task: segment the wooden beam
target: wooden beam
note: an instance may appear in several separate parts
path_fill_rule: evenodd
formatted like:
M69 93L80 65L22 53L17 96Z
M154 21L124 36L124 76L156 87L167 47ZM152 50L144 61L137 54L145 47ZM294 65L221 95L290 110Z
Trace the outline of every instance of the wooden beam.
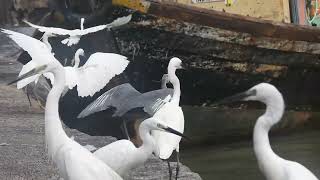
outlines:
M181 21L197 24L206 26L219 28L223 29L251 34L258 37L262 36L290 40L297 41L320 42L320 32L319 28L308 26L304 26L284 23L280 23L256 18L238 15L221 12L179 4L171 2L158 2L138 0L113 0L113 5L119 5L138 10L138 11L158 16L163 17L174 19Z

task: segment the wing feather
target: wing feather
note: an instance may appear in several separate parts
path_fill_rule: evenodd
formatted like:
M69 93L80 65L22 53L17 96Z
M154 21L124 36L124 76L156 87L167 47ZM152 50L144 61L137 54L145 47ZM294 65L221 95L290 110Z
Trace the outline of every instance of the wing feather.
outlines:
M87 95L93 96L97 92L101 90L113 77L122 73L126 68L129 62L126 57L117 54L111 53L95 53L89 57L88 61L82 67L78 69L78 80L77 85L78 95L82 97Z
M26 21L23 21L27 24L32 27L37 29L41 32L46 32L58 35L69 35L72 31L73 30L69 30L60 28L52 27L48 27L36 25L30 22Z
M94 113L102 111L107 109L111 107L115 107L117 109L121 108L122 104L127 98L132 97L138 96L142 93L139 92L128 83L127 83L120 85L113 88L109 90L100 96L94 101L85 108L78 116L78 118L82 118Z

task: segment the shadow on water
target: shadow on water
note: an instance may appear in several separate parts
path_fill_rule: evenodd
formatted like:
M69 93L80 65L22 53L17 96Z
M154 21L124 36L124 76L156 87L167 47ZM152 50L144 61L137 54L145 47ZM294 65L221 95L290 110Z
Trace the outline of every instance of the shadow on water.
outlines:
M192 169L195 172L199 173L204 180L259 180L264 178L258 169L252 146L252 142L240 142L224 145L216 145L190 148L183 151L181 157L182 162ZM320 177L320 131L314 130L296 133L285 136L270 137L271 145L276 153L283 158L298 162L302 164L312 171L317 177Z

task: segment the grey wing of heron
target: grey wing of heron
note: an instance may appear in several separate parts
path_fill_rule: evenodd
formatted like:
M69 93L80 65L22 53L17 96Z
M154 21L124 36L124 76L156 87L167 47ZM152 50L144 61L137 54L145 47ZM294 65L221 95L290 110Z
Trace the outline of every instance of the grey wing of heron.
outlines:
M130 99L141 95L141 93L139 92L128 83L126 83L115 87L109 90L100 96L94 101L85 108L78 116L78 118L82 118L94 113L102 111L107 109L111 107L115 107L116 108L116 112L115 113L121 109L123 105L123 102L127 101L128 97Z
M169 95L173 96L173 89L169 88L164 88L166 89L161 89L147 92L142 94L141 95L130 98L125 102L127 103L123 103L121 107L114 115L115 116L122 116L126 113L132 109L137 108L143 108L145 112L152 116L156 111L158 108L159 110L159 106L154 106L158 99L164 99Z

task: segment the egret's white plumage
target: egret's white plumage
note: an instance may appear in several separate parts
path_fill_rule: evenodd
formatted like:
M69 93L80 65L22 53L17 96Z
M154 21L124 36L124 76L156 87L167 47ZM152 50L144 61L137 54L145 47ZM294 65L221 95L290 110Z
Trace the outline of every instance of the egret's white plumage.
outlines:
M18 45L28 52L33 59L38 59L45 52L49 54L45 57L52 61L49 61L45 64L38 66L34 69L20 76L17 80L22 79L30 75L39 74L50 72L54 74L55 82L47 97L45 112L45 138L49 156L58 168L60 176L65 180L104 180L108 179L117 180L121 180L122 178L102 161L97 158L85 148L68 137L63 129L59 115L58 108L59 110L59 100L65 86L65 73L63 66L58 61L54 59L53 55L49 52L48 48L38 49L36 53L32 50L29 51L29 46L34 46L41 48L44 44L40 41L34 39L25 35L6 30L2 31L7 33L11 39L15 41ZM30 44L31 39L35 44ZM37 52L40 50L45 50L42 52Z
M283 115L285 106L282 95L273 85L266 83L262 83L253 87L247 91L225 99L220 102L221 103L230 102L238 100L251 101L259 101L266 104L266 111L263 115L259 117L255 125L253 134L253 138L254 150L258 163L260 169L266 178L268 180L319 180L315 175L302 165L296 162L290 161L282 158L275 154L271 147L269 140L268 133L272 126L278 123L281 119Z
M124 17L118 18L109 24L101 25L84 29L82 29L83 27L83 21L85 20L82 20L81 25L81 29L68 30L66 29L51 27L46 27L33 24L27 21L23 21L32 27L36 28L37 29L42 32L54 35L64 35L69 36L69 37L61 41L64 44L71 46L78 43L80 40L81 36L100 31L107 28L108 29L126 24L131 20L132 15L129 15Z
M120 140L105 146L101 148L94 152L94 155L105 162L109 166L120 175L123 176L127 174L130 170L144 164L148 158L152 155L152 153L158 154L158 147L150 133L152 130L159 131L164 131L167 133L171 134L172 131L168 130L168 126L159 120L157 120L154 118L150 118L145 120L140 124L139 129L139 133L143 143L138 149L132 142L128 140Z
M78 68L80 62L79 55L83 55L83 50L79 49L76 53L74 66L64 67L66 75L66 86L71 89L77 86L78 95L82 97L90 95L91 97L97 92L101 90L114 76L122 73L126 68L129 62L125 56L120 55L112 53L100 53L100 52L92 54L84 65Z
M173 85L174 92L170 102L167 103L156 112L153 117L157 118L165 123L170 127L182 133L184 132L184 117L182 109L179 105L181 91L180 93L180 83L178 78L175 73L176 69L182 68L182 61L178 58L172 58L169 63L168 68L168 79ZM175 135L162 132L155 131L151 133L155 140L159 147L159 157L162 159L168 159L171 155L175 149L179 153L179 144L181 137Z
M103 88L114 76L119 74L123 72L127 66L129 62L125 56L120 55L112 53L100 53L100 52L92 54L87 61L82 67L78 68L79 62L80 61L79 56L83 54L83 50L79 49L76 53L75 60L75 67L64 67L64 71L66 75L65 85L70 89L77 86L78 95L82 97L87 96L93 96L97 92ZM54 61L58 62L53 55L48 47L42 42L38 40L20 33L15 32L8 30L1 30L5 33L21 47L31 55L32 53L32 60L25 65L23 67L19 75L21 75L31 70L44 64L48 64ZM33 76L20 81L17 84L18 89L19 89L32 82L37 80L39 78L39 74ZM51 80L53 84L54 82L53 75L48 72L43 74L45 76Z

